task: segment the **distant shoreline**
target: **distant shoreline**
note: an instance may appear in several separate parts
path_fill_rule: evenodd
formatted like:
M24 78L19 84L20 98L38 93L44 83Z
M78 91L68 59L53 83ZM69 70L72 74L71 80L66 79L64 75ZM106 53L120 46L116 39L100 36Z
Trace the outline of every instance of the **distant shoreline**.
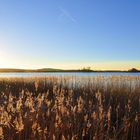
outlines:
M111 73L116 72L120 73L118 72L123 73L121 72L130 73L139 73L140 71L140 70L134 70L136 71L132 70L127 70L129 71L125 70L127 71L115 70L66 70L58 69L46 68L44 69L30 69L32 70L26 69L0 69L0 73L5 73L14 72L12 73L20 72L25 73L29 72L38 73L38 72L43 73L50 73L54 72L52 73L59 72L65 73L68 72L72 73L75 72L88 73L95 72L95 73L99 72L103 73L104 72L113 72Z

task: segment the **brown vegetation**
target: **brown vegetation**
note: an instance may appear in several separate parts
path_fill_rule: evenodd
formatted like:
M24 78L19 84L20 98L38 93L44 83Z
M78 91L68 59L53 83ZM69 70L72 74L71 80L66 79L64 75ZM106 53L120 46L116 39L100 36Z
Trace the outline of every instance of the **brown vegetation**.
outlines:
M130 140L140 140L140 77L130 76L97 76L95 77L59 77L37 78L20 78L0 79L0 140Z

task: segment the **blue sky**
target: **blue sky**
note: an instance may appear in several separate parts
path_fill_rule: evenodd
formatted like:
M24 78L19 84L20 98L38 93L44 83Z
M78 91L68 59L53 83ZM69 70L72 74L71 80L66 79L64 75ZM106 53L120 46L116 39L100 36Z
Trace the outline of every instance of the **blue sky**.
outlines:
M75 69L90 66L94 69L128 69L132 67L140 68L140 54L139 56L140 48L140 1L138 0L0 0L0 67L29 68L35 68L50 67L67 69L71 68Z

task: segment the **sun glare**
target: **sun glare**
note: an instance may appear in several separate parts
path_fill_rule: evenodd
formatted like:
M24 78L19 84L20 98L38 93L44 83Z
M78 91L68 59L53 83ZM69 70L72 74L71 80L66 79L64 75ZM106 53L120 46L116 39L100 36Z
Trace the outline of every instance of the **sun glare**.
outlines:
M0 51L0 68L8 68L12 67L13 63L12 65L12 60L9 53L5 51Z

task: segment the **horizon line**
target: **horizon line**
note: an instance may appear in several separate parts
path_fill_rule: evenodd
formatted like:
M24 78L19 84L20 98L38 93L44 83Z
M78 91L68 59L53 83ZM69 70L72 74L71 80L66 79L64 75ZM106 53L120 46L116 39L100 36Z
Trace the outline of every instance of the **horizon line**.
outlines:
M24 71L28 70L32 70L33 71L47 69L45 70L49 69L61 71L61 70L64 71L83 71L81 70L85 71L83 70L87 71L85 70L90 71L129 71L133 69L140 71L140 69L139 69L135 67L133 67L129 69L94 69L92 68L88 69L88 67L84 67L80 69L76 68L78 69L72 69L74 68L70 69L64 69L52 67L48 67L36 68L22 68L8 67L4 67L0 68L0 70L26 70Z

